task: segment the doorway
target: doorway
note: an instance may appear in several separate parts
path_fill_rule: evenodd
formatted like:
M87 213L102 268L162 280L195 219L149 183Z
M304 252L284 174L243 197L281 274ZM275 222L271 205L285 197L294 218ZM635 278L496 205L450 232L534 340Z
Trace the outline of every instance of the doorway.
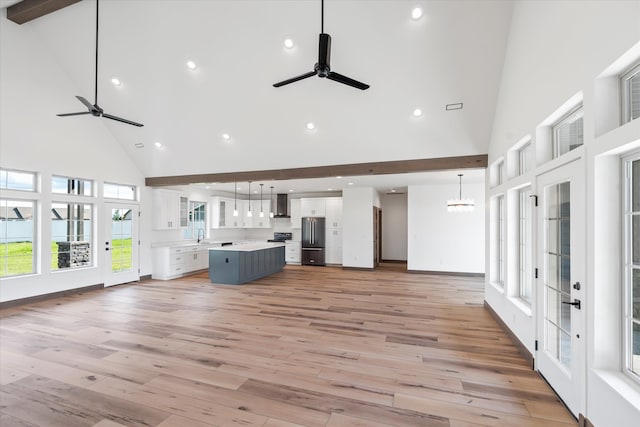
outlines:
M539 202L537 213L537 262L541 269L538 280L537 293L537 329L538 351L536 359L536 367L576 417L584 412L585 356L586 352L584 307L582 303L584 292L585 262L585 200L582 161L578 160L538 176L536 180Z
M378 266L382 257L382 211L380 207L373 206L373 249L374 269Z
M105 203L105 227L104 232L105 237L103 271L105 287L139 280L139 211L138 206L118 203Z

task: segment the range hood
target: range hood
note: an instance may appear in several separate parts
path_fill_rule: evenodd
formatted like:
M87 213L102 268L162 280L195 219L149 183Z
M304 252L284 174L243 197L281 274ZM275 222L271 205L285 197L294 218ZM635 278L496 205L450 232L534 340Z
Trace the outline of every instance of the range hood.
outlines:
M277 194L276 211L274 217L277 218L290 218L288 211L288 194Z

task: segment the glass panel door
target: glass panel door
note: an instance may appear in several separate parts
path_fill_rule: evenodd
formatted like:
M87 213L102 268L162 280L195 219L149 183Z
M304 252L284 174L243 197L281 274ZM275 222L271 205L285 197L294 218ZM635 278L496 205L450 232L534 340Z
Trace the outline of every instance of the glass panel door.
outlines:
M138 208L134 205L124 205L107 203L105 209L105 227L104 264L103 269L105 286L109 286L139 280L138 261Z
M537 289L537 337L539 345L536 361L536 367L576 416L584 410L584 373L586 345L583 332L585 323L584 288L585 266L585 238L584 173L581 159L536 177L539 201L538 211L537 262L539 270Z

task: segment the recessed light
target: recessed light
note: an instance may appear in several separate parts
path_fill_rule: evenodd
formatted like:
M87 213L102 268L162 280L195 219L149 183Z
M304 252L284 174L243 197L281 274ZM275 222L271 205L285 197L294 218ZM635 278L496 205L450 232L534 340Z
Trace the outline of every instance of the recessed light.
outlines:
M395 189L391 189L391 192L394 193L397 191Z
M328 191L333 191L332 188L328 188L327 192Z
M285 48L290 49L292 49L295 45L295 43L293 39L289 37L286 37L283 43Z
M337 179L342 179L342 176L336 176Z
M353 182L349 182L348 185L353 185L354 183Z
M196 62L189 60L186 64L189 69L192 70L196 70L197 68Z
M289 192L293 192L295 190L291 189L290 188Z
M225 141L229 141L231 138L229 134L228 133L224 133L223 132L222 137Z
M117 78L115 78L115 77L111 79L112 84L115 86L119 86L121 85L121 81Z
M416 7L412 10L411 15L412 19L414 20L418 20L423 16L423 12L421 8L420 7Z
M310 122L309 121L306 125L306 128L309 130L314 130L315 128L315 127L314 123Z
M414 109L412 114L413 114L414 117L421 117L422 115L422 110L418 108L417 108L415 109Z
M162 148L163 146L163 144L159 142L155 142L154 144L156 148Z

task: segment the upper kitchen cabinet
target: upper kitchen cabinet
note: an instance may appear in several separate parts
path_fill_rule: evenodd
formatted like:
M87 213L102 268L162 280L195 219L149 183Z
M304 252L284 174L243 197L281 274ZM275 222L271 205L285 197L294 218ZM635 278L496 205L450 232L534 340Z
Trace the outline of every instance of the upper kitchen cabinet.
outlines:
M326 228L342 228L343 201L341 197L331 197L325 199L326 215Z
M271 220L269 216L270 208L270 201L266 200L251 200L252 217L247 218L246 227L249 228L271 228ZM264 213L262 217L260 217L260 212Z
M301 217L325 217L326 211L325 198L301 198Z
M187 226L188 220L188 197L177 191L162 189L153 189L152 194L152 203L154 212L153 217L153 229L158 230L167 230L183 228Z
M301 228L301 217L302 219L301 210L301 199L290 199L290 219L291 227L295 229Z
M229 228L233 227L233 218L234 200L232 199L220 197L212 197L210 202L211 210L211 228L217 229L224 228Z
M269 215L270 201L266 200L262 200L262 209L264 216L260 218L260 200L235 200L231 198L219 197L212 197L211 202L211 208L212 228L216 229L225 228L271 228L271 223ZM232 216L237 207L238 216ZM251 207L251 216L248 215L250 205Z

